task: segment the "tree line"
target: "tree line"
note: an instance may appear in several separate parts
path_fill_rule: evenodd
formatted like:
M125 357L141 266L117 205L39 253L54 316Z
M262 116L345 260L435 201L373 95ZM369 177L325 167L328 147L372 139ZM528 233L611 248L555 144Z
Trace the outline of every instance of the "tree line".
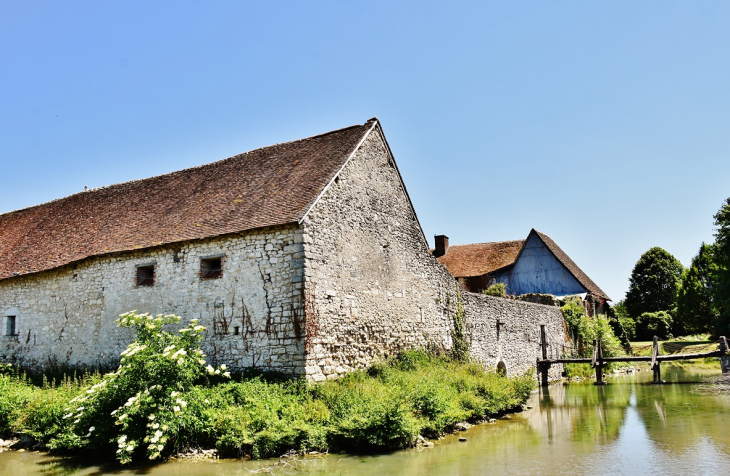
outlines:
M723 335L730 336L730 198L728 198L714 216L715 240L712 244L702 243L697 254L687 269L670 253L659 247L653 247L642 255L632 270L629 289L624 300L614 306L615 311L627 333L640 340L649 340L655 335L664 338L674 335L710 333L715 337Z

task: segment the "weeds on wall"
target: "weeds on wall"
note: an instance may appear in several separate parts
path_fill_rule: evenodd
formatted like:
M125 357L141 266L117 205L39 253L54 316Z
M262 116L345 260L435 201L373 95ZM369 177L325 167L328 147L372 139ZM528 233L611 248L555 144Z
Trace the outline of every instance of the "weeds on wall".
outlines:
M482 294L487 295L499 297L506 297L506 287L504 283L497 283L490 286L485 290L482 291Z
M469 359L470 339L467 332L464 316L464 310L460 292L460 288L458 284L456 284L456 288L457 308L453 315L452 344L452 358L457 361L461 362L465 362Z

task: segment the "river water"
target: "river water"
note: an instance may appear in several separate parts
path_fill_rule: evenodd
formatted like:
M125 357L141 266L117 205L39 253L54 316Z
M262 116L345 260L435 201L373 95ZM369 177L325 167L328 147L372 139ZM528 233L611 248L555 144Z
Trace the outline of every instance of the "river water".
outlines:
M530 410L438 440L432 448L413 449L375 456L330 455L315 457L258 461L226 460L193 462L180 460L157 465L121 469L115 466L85 466L81 463L30 452L5 452L0 454L0 475L21 476L31 474L62 475L147 474L155 476L190 475L246 475L255 473L292 474L299 473L357 475L398 475L565 474L569 475L596 474L730 475L730 393L712 393L717 386L710 383L719 373L719 364L705 369L664 365L663 375L668 385L650 385L651 371L611 378L609 386L597 387L588 382L553 385L534 394L529 403ZM459 442L459 436L468 438L466 442Z

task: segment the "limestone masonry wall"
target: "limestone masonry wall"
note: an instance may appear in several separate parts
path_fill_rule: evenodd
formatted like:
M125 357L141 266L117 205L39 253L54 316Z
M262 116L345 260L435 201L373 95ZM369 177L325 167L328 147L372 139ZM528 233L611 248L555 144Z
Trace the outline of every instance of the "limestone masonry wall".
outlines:
M455 280L440 263L428 253L428 247L382 133L376 127L304 221L305 291L307 298L307 375L314 380L333 378L403 348L433 346L450 349L452 322L457 300ZM514 375L534 366L538 351L537 338L540 323L547 323L556 336L564 336L560 309L462 292L466 323L472 338L472 355L490 368L495 368L500 357L505 361L508 374ZM496 338L497 319L507 323ZM561 369L557 366L551 370L558 376Z
M212 363L225 363L234 368L258 366L299 374L304 373L303 316L300 309L303 265L302 233L297 227L291 226L111 256L94 258L58 270L0 281L0 314L2 334L6 334L6 316L16 315L16 337L0 336L0 359L18 362L25 367L38 369L60 364L71 366L96 365L115 365L120 353L133 338L131 330L118 328L114 322L119 314L135 309L144 312L181 315L184 322L196 317L207 328L203 346ZM199 275L201 258L222 256L222 278L202 280ZM155 286L136 286L136 266L155 264Z
M505 363L507 373L511 375L520 374L535 368L536 360L540 353L540 323L545 325L549 346L558 350L566 342L561 307L529 303L515 300L472 293L462 293L464 303L465 315L468 331L472 335L471 356L489 368L495 368L500 361ZM563 369L562 365L552 365L549 370L549 380L559 379Z
M401 348L434 345L450 347L449 313L447 304L455 290L453 278L447 278L448 272L435 266L437 260L428 256L423 236L382 136L376 130L371 133L358 151L304 221L305 281L307 296L313 301L307 316L307 374L316 380L335 377L353 369L365 366L374 359L394 353Z

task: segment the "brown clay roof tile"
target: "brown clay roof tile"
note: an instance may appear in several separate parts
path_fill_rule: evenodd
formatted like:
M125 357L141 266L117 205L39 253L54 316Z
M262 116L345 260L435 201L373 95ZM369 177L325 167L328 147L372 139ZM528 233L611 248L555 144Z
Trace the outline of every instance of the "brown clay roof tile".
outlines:
M50 202L0 215L0 279L48 270L93 256L145 248L182 241L202 239L259 228L298 222L374 124L373 118L367 123L296 141L269 146L216 162L160 176L113 185L82 192Z
M449 247L446 254L437 259L446 266L450 273L456 277L471 277L484 275L497 269L513 264L524 243L524 240L458 245L453 245Z

